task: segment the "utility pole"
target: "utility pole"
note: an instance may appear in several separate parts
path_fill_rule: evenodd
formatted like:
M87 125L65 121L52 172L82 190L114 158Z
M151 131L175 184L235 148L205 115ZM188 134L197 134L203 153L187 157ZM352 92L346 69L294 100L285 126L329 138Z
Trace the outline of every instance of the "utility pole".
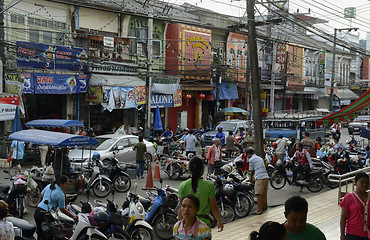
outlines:
M147 60L147 103L146 124L147 122L145 134L146 136L149 132L150 134L151 124L151 106L152 86L152 60L153 40L153 8L149 1L148 4L149 8L148 19L148 32L147 51L147 55L148 53Z
M255 153L260 157L264 158L264 151L262 123L262 112L260 94L260 81L258 71L258 63L257 46L256 35L255 18L254 9L255 3L254 5L255 0L247 0L248 31L249 53L250 58L251 76L252 93L253 115L254 124L255 144Z
M4 67L3 67L5 64L5 51L4 47L5 43L4 25L4 14L5 10L2 10L0 14L0 93L2 93L4 88ZM0 9L4 9L4 0L0 0Z
M271 80L270 78L271 83L270 96L270 112L273 113L274 111L274 107L275 79L275 75L274 62L275 58L270 56L274 56L274 50L272 40L268 39L265 54L265 58L266 64L270 72ZM272 3L268 2L268 14L267 19L269 22L272 18L271 13L271 4ZM271 35L271 30L272 28L271 23L267 25L267 30L266 32L268 37L272 36ZM272 60L272 62L269 61Z
M330 111L333 111L334 107L333 105L334 101L334 90L335 74L336 52L336 47L337 35L337 31L349 31L353 30L357 31L359 29L357 28L345 28L339 29L335 28L334 31L334 35L333 52L333 56L332 69L331 84L330 95L331 99L329 107Z

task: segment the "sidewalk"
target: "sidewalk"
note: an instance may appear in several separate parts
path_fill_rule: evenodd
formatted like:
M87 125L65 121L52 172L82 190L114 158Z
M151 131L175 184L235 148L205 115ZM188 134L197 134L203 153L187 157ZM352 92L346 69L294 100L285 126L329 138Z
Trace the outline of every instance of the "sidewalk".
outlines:
M308 204L308 218L307 222L317 226L325 235L328 240L336 240L340 238L339 221L341 209L337 202L338 189L335 189L307 198ZM217 228L212 229L212 239L218 240L231 239L242 239L246 240L249 239L249 235L252 231L259 230L260 226L267 221L274 221L282 223L285 221L284 210L284 206L280 206L275 208L270 208L261 215L248 216L242 219L236 220L225 226L223 232L217 232Z

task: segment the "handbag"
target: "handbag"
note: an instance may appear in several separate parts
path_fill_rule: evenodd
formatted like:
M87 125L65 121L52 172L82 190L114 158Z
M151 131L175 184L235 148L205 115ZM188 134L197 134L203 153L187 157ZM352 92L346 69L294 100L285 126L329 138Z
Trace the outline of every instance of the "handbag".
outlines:
M364 218L364 216L361 211L356 200L355 201L354 193L352 193L352 197L354 201L355 202L357 207L359 211L361 216L364 223L364 227L366 227L367 231L367 238L370 239L370 229L369 229L367 224Z
M210 214L205 214L203 215L197 214L198 217L203 218L204 218L210 221L210 225L209 227L211 228L216 225L216 219ZM197 192L201 201L203 206L203 211L205 206L203 199L202 199L198 188L197 191Z
M10 163L12 159L11 155L9 155L7 159L7 162Z

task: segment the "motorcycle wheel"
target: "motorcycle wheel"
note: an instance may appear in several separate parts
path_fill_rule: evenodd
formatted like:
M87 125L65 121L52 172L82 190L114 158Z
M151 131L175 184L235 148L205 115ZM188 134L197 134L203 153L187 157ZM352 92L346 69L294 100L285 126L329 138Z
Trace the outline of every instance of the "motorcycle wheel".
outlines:
M249 199L250 204L251 202L251 209L253 209L256 203L255 199L255 195L252 194L254 193L249 192L245 192L243 193L247 194L247 195Z
M281 189L286 185L286 181L287 181L285 176L281 173L283 172L275 172L271 178L270 183L270 184L273 188L277 190Z
M220 212L221 219L224 225L225 224L232 222L235 218L235 214L234 210L229 204L225 203L223 203L223 209L220 202L218 204L220 211Z
M250 212L252 208L251 207L250 199L247 196L241 195L238 196L239 200L239 205L237 201L235 204L235 211L236 215L240 218L246 217Z
M131 185L131 181L129 177L125 175L119 175L113 179L113 183L114 189L118 192L122 193L126 192L130 189Z
M309 184L307 185L307 189L311 192L318 192L322 190L324 182L322 175L323 174L311 174L309 180Z
M101 179L101 185L99 180L93 186L93 191L96 196L102 198L108 196L111 192L111 183L105 179Z
M145 227L138 226L134 228L130 236L132 240L152 240L153 238L152 230L149 229Z
M330 173L326 175L325 178L326 178L325 180L326 184L330 189L334 189L338 187L339 186L339 182L332 182L328 180L328 175L331 174L340 174L337 172L328 172Z
M41 191L39 187L37 186L34 190L28 191L26 193L26 201L29 206L35 208L41 200Z
M131 239L129 235L128 237L128 233L127 236L124 234L120 232L116 232L112 234L112 233L106 235L107 239L110 240L118 239L129 240Z
M170 179L175 180L176 180L180 179L181 175L181 171L180 167L176 164L174 164L170 163L166 168L166 172L170 178Z
M272 167L267 167L266 169L269 177L271 178L274 174L274 173L276 170Z
M177 221L177 217L171 214L166 214L164 217L164 221L163 223L163 218L160 214L154 221L153 226L155 234L161 239L168 240L173 238L173 228Z

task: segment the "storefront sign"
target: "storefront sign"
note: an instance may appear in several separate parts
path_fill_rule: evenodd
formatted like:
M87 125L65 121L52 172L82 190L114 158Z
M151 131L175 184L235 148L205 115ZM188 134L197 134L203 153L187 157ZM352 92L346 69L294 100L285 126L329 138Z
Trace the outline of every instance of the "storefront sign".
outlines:
M114 48L114 38L112 37L108 37L104 36L103 41L104 46L106 47L110 47Z
M161 107L165 107L165 108L169 107L173 107L174 106L173 99L173 95L165 95L153 94L151 97L151 106L152 108L156 108L157 106Z
M23 94L33 94L34 92L34 87L33 74L31 73L21 73L21 76L20 76L23 82Z
M146 87L144 86L137 86L139 87L135 87L135 92L137 106L138 105L146 104Z
M0 104L0 121L13 120L15 118L15 114L17 105L7 104Z
M138 66L136 65L122 65L104 64L98 64L94 63L93 65L92 63L92 72L95 73L113 73L131 75L137 75L138 73Z
M103 109L124 109L135 108L136 104L135 89L130 87L103 87L103 94L104 94L102 106L103 106Z
M34 73L33 76L34 86L34 90L35 94L66 94L79 93L83 93L87 92L88 82L87 75L80 75L58 74Z
M87 57L87 49L81 48L72 48L64 46L58 46L35 43L17 41L17 45L16 49L17 53L17 60L16 60L18 68L44 69L59 70L64 70L83 71L86 69Z
M0 104L4 104L19 105L20 103L20 98L19 96L15 96L13 97L4 97L0 98Z
M5 89L7 93L11 93L15 94L20 95L22 94L23 86L23 79L18 76L20 75L16 74L6 74L5 77Z

